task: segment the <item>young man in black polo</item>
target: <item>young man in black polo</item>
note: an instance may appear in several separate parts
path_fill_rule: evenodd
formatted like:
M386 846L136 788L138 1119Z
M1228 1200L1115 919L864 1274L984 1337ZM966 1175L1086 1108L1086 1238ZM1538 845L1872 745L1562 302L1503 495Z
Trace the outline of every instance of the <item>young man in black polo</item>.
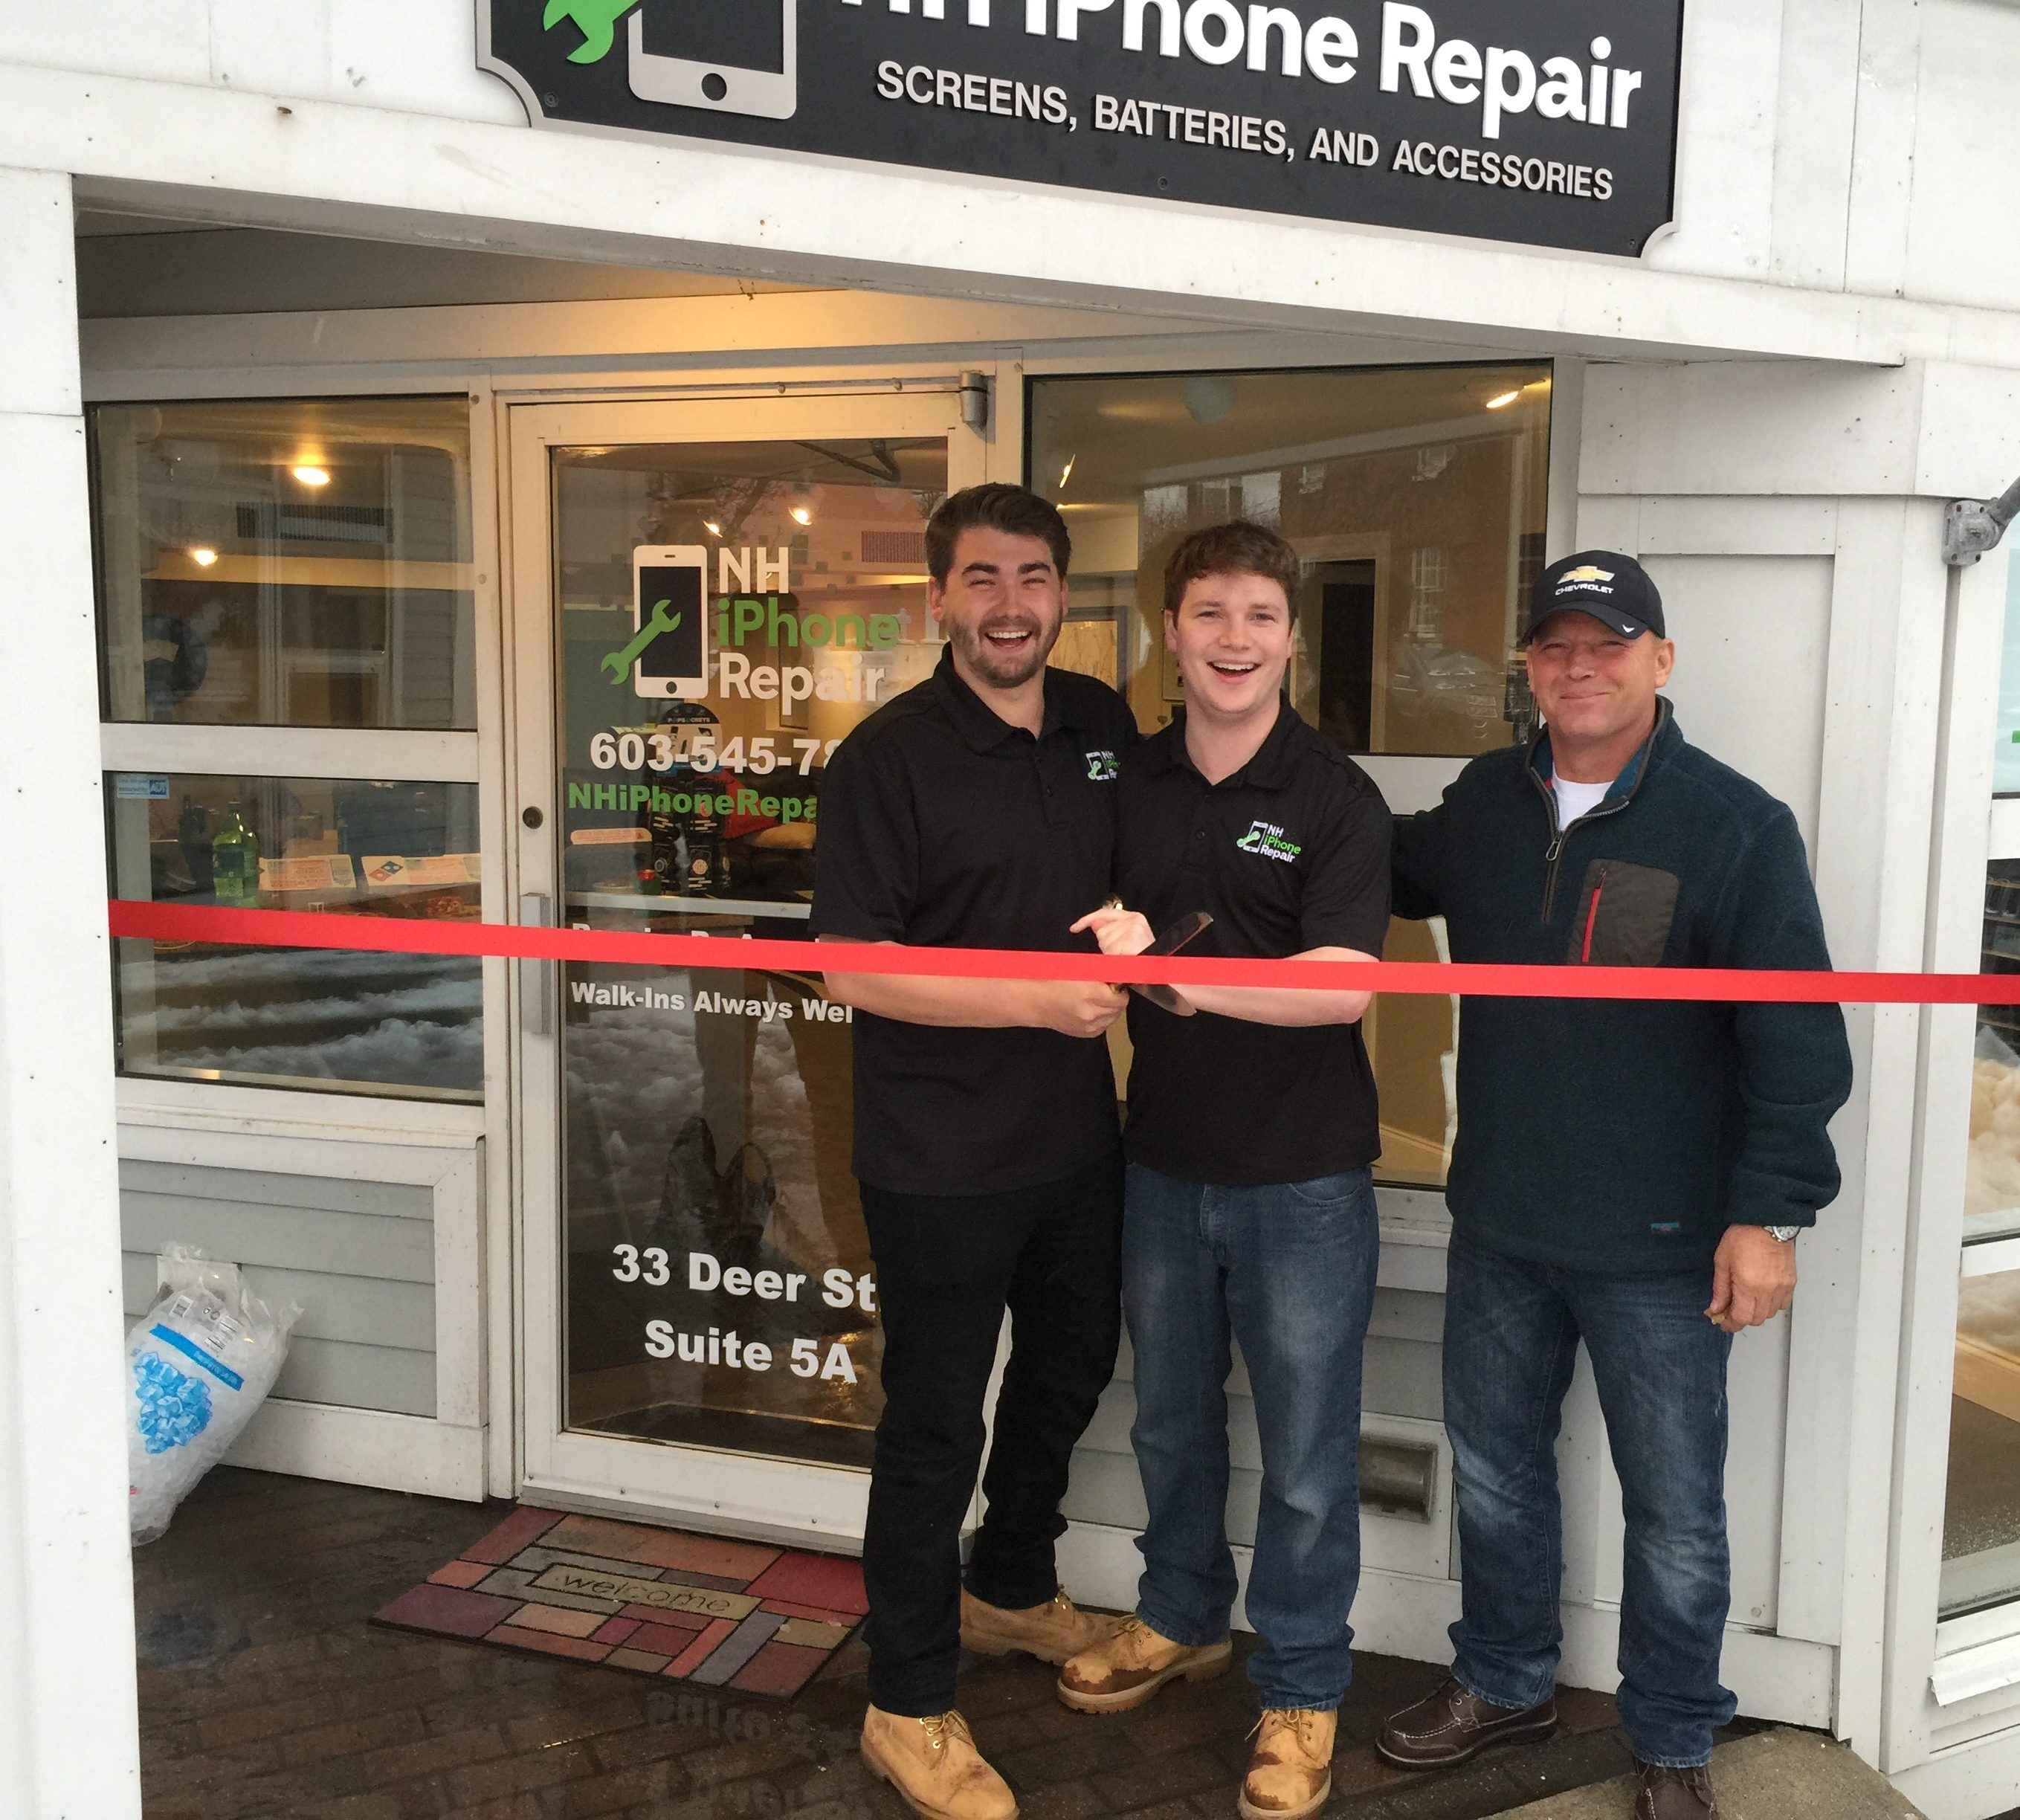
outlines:
M1368 1166L1379 1152L1375 1091L1359 1025L1369 996L1363 991L1206 987L1185 990L1193 1016L1132 1000L1123 1296L1135 1356L1135 1447L1149 1508L1137 1611L1116 1635L1068 1662L1058 1685L1066 1705L1097 1713L1139 1706L1167 1681L1224 1673L1237 1576L1223 1520L1230 1474L1225 1390L1233 1339L1240 1343L1253 1397L1264 1469L1246 1612L1263 1643L1249 1665L1264 1713L1238 1807L1245 1820L1302 1820L1328 1797L1336 1709L1350 1678L1349 1612L1359 1576L1357 1455L1361 1360L1375 1286L1379 1236ZM1185 682L1186 707L1124 761L1117 878L1124 903L1084 919L1110 954L1138 953L1176 917L1205 910L1215 921L1190 953L1248 957L1363 959L1379 955L1388 921L1390 816L1378 791L1356 765L1297 715L1282 688L1294 640L1299 557L1274 532L1241 521L1194 532L1175 552L1165 573L1164 630Z
M1058 1587L1054 1557L1070 1458L1112 1372L1118 1342L1121 1168L1114 1087L1104 1034L1125 997L1101 983L945 979L860 975L830 977L831 995L855 1008L855 1161L881 1295L885 1409L877 1430L864 1549L871 1658L863 1759L928 1820L1008 1820L1015 1797L976 1750L954 1704L957 1645L1062 1662L1112 1631L1113 1622L1078 1612ZM1046 667L1063 619L1070 540L1057 510L1022 488L992 484L953 495L926 530L930 606L947 640L936 674L872 714L838 748L823 781L813 928L821 937L913 944L1092 952L1072 925L1110 889L1117 765L1136 728L1121 698L1099 681ZM1012 1329L985 1485L988 1506L962 1586L958 1538L983 1458L985 1397L1006 1306Z

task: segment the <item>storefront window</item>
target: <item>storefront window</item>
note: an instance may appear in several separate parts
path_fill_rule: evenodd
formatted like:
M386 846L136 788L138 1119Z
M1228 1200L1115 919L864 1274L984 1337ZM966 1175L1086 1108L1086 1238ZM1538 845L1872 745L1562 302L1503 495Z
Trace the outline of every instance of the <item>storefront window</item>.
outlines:
M1956 1616L2020 1597L2020 1008L1980 1007L1974 1058L1940 1599L1942 1616ZM1993 767L1995 794L2020 794L2020 561L2011 566ZM1980 964L1985 973L2020 972L2020 859L1999 858L1989 865Z
M123 1073L476 1101L482 1092L480 963L476 959L122 939L116 944L118 1055ZM122 772L105 779L114 892L125 899L377 916L475 921L480 917L476 787L465 784Z
M1973 1077L1942 1580L1942 1615L1956 1615L2020 1596L2020 1012L2010 1007L1985 1007L1979 1011ZM1996 861L1989 868L1983 946L1983 970L2000 975L2020 972L2020 861Z
M1462 759L1525 738L1534 725L1517 648L1526 593L1542 564L1552 376L1546 364L1422 369L1044 379L1030 387L1030 484L1059 503L1074 536L1072 652L1123 688L1146 731L1168 724L1183 688L1161 634L1161 569L1175 544L1193 529L1238 515L1276 529L1301 553L1306 572L1288 688L1298 711L1353 754ZM1364 1026L1382 1100L1382 1180L1441 1185L1449 1157L1455 1043L1454 1003L1448 999L1379 997ZM1391 959L1441 959L1437 927L1396 922L1386 947Z
M878 705L929 674L940 649L926 605L924 525L948 485L944 439L870 438L561 449L554 452L565 913L582 926L793 939L807 935L823 770L835 744ZM865 1465L881 1400L874 1277L850 1158L850 1028L816 975L747 969L569 967L561 970L569 1427L845 1465Z
M101 406L93 416L106 713L112 721L343 728L470 728L476 725L468 495L468 403L460 398L178 403Z

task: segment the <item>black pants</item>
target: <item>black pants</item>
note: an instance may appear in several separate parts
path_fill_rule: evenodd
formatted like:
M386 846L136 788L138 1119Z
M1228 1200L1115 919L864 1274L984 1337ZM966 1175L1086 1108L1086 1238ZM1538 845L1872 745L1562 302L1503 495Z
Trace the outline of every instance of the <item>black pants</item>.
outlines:
M972 1554L967 1583L977 1598L1011 1609L1044 1604L1058 1590L1054 1546L1066 1525L1059 1513L1071 1455L1113 1371L1119 1342L1122 1164L1117 1156L1051 1185L991 1195L918 1196L861 1188L882 1314L885 1409L877 1429L864 1548L871 1703L898 1716L927 1716L954 1706L958 1649L959 1535L983 1461L984 1400L1005 1307L1012 1317L1012 1342L983 1487L988 1506Z

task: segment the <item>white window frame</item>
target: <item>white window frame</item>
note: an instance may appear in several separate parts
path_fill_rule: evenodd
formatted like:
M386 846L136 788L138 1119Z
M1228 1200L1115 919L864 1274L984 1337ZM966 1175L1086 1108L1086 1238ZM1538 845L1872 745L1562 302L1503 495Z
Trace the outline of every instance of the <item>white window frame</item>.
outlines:
M1972 1006L1921 1007L1914 1169L1902 1264L1902 1340L1887 1617L1891 1644L1884 1675L1887 1709L1880 1764L1924 1804L1939 1798L1927 1790L1971 1786L2010 1772L2017 1760L2011 1742L1973 1750L1988 1734L2020 1725L2020 1595L1985 1610L1943 1620L1938 1617L1959 1281L2020 1251L2015 1241L1964 1245L1964 1186L1975 1014ZM2020 801L1992 798L1993 749L2007 596L2007 553L2004 548L1973 568L1944 572L1944 631L1925 965L1935 970L1974 972L1979 967L1987 864L2020 855ZM1933 533L1940 507L1914 502Z
M482 961L483 1086L481 1103L344 1088L326 1089L121 1073L114 1084L122 1155L151 1157L180 1130L206 1148L192 1160L216 1161L244 1139L282 1146L275 1170L428 1186L436 1197L437 1415L433 1420L314 1404L287 1405L247 1434L242 1463L465 1499L512 1494L514 1470L510 1423L491 1424L492 1411L511 1408L510 1369L497 1359L502 1284L509 1334L510 1222L485 1218L485 1208L510 1207L506 963ZM127 402L421 398L466 398L477 722L475 729L420 730L100 722L102 770L456 783L478 787L481 917L494 921L504 899L502 747L504 685L496 563L484 558L498 543L493 399L489 386L450 371L415 375L319 367L252 374L231 365L227 325L198 325L211 358L170 372L87 373L86 409ZM371 1175L372 1167L410 1172Z

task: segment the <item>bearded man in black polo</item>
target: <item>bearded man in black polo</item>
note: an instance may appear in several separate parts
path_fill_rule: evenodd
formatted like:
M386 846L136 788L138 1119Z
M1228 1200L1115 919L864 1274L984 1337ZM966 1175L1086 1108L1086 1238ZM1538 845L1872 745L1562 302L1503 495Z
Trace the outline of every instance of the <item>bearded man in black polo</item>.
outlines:
M1115 1089L1104 1036L1125 995L1103 983L830 975L830 994L855 1008L855 1164L881 1295L885 1408L877 1429L864 1548L871 1662L863 1758L928 1820L1009 1820L1015 1797L975 1749L954 1703L957 1647L1063 1662L1110 1633L1114 1622L1079 1612L1059 1588L1054 1555L1070 1456L1113 1371L1118 1342L1121 1165ZM872 714L839 747L823 780L813 928L820 937L908 944L1093 952L1095 942L1072 927L1110 891L1118 761L1137 732L1121 697L1096 680L1046 666L1063 621L1070 540L1055 508L1022 488L990 484L950 496L926 529L930 606L948 641L936 674ZM985 1398L1006 1307L1012 1330L984 1487L988 1506L962 1586L959 1535L983 1459Z
M1375 1292L1379 1238L1369 1167L1380 1148L1375 1089L1358 1024L1369 999L1361 990L1186 986L1179 1012L1132 1001L1123 1299L1134 1352L1136 1414L1132 1434L1148 1508L1136 1611L1115 1636L1069 1661L1057 1685L1066 1705L1096 1713L1140 1706L1168 1682L1224 1673L1237 1578L1223 1522L1230 1474L1226 1390L1233 1342L1246 1363L1263 1473L1245 1608L1262 1643L1248 1666L1263 1712L1237 1807L1243 1820L1305 1820L1329 1796L1337 1708L1351 1676L1350 1615L1359 1572L1358 1447L1362 1357ZM1215 918L1192 952L1241 957L1349 961L1379 956L1389 918L1390 819L1379 793L1355 763L1298 716L1284 692L1302 569L1297 552L1273 530L1240 521L1198 531L1179 545L1165 570L1164 630L1184 680L1186 707L1124 761L1117 877L1125 906L1088 917L1107 953L1134 954L1188 912Z

